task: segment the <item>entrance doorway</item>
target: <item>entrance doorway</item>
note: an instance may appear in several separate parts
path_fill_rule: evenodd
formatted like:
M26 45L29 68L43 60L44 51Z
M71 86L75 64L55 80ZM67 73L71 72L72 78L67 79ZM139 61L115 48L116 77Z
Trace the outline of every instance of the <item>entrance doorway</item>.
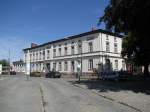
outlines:
M50 70L50 63L47 63L46 66L46 71L49 72Z
M112 65L110 61L110 59L106 59L106 64L105 65L106 71L110 71L112 69Z
M71 72L74 72L75 66L74 65L74 61L71 61Z

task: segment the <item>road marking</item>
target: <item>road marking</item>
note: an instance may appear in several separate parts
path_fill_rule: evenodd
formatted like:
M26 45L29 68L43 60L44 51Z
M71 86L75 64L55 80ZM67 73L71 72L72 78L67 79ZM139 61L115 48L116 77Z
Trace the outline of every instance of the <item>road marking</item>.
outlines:
M41 96L42 103L41 101L42 105L42 112L46 112L46 108L45 107L47 103L45 100L43 91L41 83L39 87Z

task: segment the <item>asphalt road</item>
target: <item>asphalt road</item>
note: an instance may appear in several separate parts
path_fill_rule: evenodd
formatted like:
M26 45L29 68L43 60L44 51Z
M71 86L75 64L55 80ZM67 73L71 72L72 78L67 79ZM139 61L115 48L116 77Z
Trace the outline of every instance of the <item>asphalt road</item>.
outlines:
M85 90L72 85L66 81L62 79L55 79L35 78L31 78L27 81L26 77L20 76L13 76L9 77L5 77L0 79L0 112L135 112L137 111L127 106L111 101L91 92L92 91Z

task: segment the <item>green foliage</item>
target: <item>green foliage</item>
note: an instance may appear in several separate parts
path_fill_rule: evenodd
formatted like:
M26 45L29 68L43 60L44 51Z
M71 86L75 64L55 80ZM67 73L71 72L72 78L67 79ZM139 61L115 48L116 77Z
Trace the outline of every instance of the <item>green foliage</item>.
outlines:
M9 62L7 60L3 59L4 60L0 60L0 64L2 64L2 66L9 66Z
M105 9L105 12L103 16L99 19L99 23L103 22L106 24L106 28L107 30L111 30L117 33L122 33L126 36L125 37L123 40L123 45L122 43L123 48L122 55L124 57L126 57L131 61L137 65L141 65L148 66L150 63L150 39L149 35L150 31L149 27L150 21L150 1L148 0L110 0L109 4L108 5Z
M106 26L106 28L110 30L110 29L115 31L116 32L122 32L126 34L130 31L137 31L137 30L141 32L144 31L144 32L147 31L142 27L147 27L146 26L148 25L150 17L149 16L150 1L148 0L143 0L145 1L139 0L110 0L110 1L109 5L105 8L104 15L101 17L99 22L105 22Z

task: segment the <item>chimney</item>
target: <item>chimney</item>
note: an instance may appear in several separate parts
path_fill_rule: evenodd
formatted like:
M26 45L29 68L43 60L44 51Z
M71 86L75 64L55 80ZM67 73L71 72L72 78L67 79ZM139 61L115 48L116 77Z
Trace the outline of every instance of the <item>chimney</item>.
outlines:
M31 43L31 48L33 48L39 45L36 45L38 44L33 43Z
M96 30L96 27L92 27L91 31L92 29L92 31Z

